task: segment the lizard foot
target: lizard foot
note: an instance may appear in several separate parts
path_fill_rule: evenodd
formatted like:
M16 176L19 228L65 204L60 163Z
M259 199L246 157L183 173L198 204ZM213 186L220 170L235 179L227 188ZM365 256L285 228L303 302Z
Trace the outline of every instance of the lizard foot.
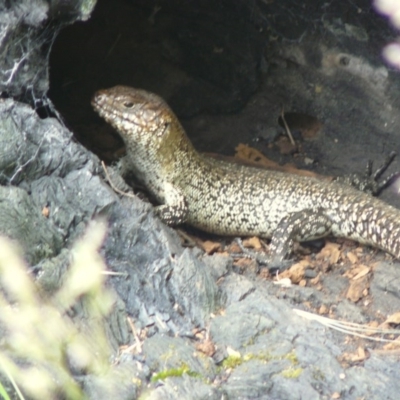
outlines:
M264 266L272 273L274 273L278 271L281 272L287 269L292 265L294 261L290 259L286 260L283 260L280 258L275 257L273 258L269 255L250 250L245 248L240 238L235 238L235 241L239 246L242 252L243 253L235 253L229 254L233 257L247 257L253 259L258 263L259 267Z
M374 172L372 171L373 163L370 159L367 164L365 174L351 174L340 177L335 178L334 181L345 184L349 185L359 190L370 194L374 196L378 196L384 189L390 185L395 177L399 175L399 172L395 172L391 174L386 178L379 182L379 180L383 174L388 168L391 164L396 156L396 152L392 151L386 158L383 164Z

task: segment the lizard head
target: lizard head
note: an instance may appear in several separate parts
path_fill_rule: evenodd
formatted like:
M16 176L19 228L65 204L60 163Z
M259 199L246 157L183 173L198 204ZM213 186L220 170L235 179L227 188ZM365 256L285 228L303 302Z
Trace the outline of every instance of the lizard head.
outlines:
M173 144L187 140L186 135L176 116L162 98L152 93L146 91L125 86L116 86L109 89L100 90L95 93L92 99L92 105L96 112L115 128L124 141L127 148L132 148L144 146L156 149L167 146L173 152Z

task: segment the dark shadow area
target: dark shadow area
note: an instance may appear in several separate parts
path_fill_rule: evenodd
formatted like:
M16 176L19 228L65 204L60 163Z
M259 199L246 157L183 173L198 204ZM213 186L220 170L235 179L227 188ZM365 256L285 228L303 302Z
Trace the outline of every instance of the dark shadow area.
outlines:
M317 168L321 173L338 175L363 170L368 158L380 163L391 150L400 144L398 134L400 121L396 110L399 106L399 75L386 66L381 57L382 47L395 36L386 20L376 13L369 0L327 3L322 6L314 2L221 1L203 0L195 3L182 1L132 1L120 0L116 2L99 1L89 22L75 24L64 29L55 42L50 58L51 76L50 96L79 140L103 159L110 161L117 160L123 152L121 140L110 127L101 122L91 109L90 98L96 90L120 84L143 88L161 95L179 116L196 146L200 150L231 155L238 143L247 143L278 162L293 162L293 155L281 153L273 144L276 136L284 132L278 121L281 111L305 114L318 121L322 128L317 136L303 142L294 162L302 168Z
M84 133L81 126L96 121L90 107L90 98L97 89L118 84L144 88L156 92L166 98L180 116L192 116L201 112L216 113L237 111L243 107L260 84L260 66L266 34L254 22L251 3L232 3L228 1L203 1L187 4L153 4L119 0L115 2L99 1L89 22L75 24L64 29L55 42L50 60L51 69L51 84L50 97L83 142L93 141L104 149L109 148L114 142L99 140L95 131L90 129Z

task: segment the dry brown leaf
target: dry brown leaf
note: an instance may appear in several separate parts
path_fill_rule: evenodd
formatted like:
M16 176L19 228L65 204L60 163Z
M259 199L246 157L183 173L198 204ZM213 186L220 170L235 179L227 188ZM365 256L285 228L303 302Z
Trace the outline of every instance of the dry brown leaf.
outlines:
M336 264L339 260L341 255L340 246L339 244L330 242L327 242L323 249L317 254L317 259L326 259L328 260L330 265L332 265Z
M248 164L249 162L253 165L269 169L302 175L316 177L325 180L331 180L331 178L324 176L318 175L310 171L298 169L292 165L288 164L282 166L266 157L259 151L244 144L240 143L235 149L236 153L234 158L240 162L242 161Z
M343 275L344 276L350 278L348 279L356 280L361 278L367 275L371 270L371 268L361 264L362 265L359 265L346 271Z
M368 357L367 356L365 349L362 347L358 347L357 352L360 360L364 360Z
M314 278L309 281L311 285L318 285L316 284L320 283L321 275L321 273L318 273L318 275Z
M362 265L361 265L357 268L359 268L359 272L351 279L355 280L359 279L367 275L371 270L369 267Z
M215 354L216 350L214 343L209 339L205 339L204 342L198 343L195 346L197 350L201 352L210 357L211 357Z
M394 342L388 343L383 346L384 350L396 350L400 349L400 337L398 337Z
M363 297L363 293L366 288L368 288L368 282L367 277L363 277L365 278L359 278L361 279L351 281L350 286L347 292L346 297L348 299L353 302L357 302L358 301Z
M236 266L242 269L255 268L256 268L257 264L258 263L254 260L249 258L240 258L234 261L235 266Z
M345 353L339 358L343 361L348 361L354 363L354 362L358 362L365 361L369 356L368 352L366 352L364 348L360 346L356 351L355 353Z
M275 143L275 145L279 148L279 152L284 155L292 154L297 151L297 146L294 144L292 144L287 136L281 136Z
M371 321L366 324L370 327L375 328L379 326L379 322L377 321Z
M328 314L329 310L329 309L326 305L322 304L319 309L318 312L320 315L324 315Z
M237 242L233 241L229 246L229 252L232 253L239 253L239 254L243 253L242 250Z
M255 149L244 144L240 143L235 149L236 153L235 154L235 158L246 161L251 161L255 163L260 166L273 169L278 169L281 167L277 163L265 157L262 153Z
M212 254L221 249L221 243L217 242L209 241L211 240L207 240L200 243L204 251L208 254Z
M279 276L283 279L284 278L288 278L290 279L292 283L298 284L304 277L306 268L309 266L309 262L307 260L303 260L298 263L297 263L292 266L287 270L282 272Z
M346 256L347 256L347 257L350 261L352 264L356 264L358 261L358 257L352 252L348 252Z
M259 250L263 248L259 238L255 236L254 237L248 238L243 241L243 245L246 247L255 248L253 249Z
M361 247L357 247L355 250L356 254L358 257L363 255L365 248Z
M395 312L397 313L392 314L386 319L384 323L392 326L395 325L400 325L400 312Z

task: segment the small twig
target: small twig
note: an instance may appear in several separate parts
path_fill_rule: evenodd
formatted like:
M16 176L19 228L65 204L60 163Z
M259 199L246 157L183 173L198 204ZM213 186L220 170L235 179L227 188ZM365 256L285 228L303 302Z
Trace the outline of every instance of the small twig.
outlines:
M260 243L261 243L265 252L268 252L269 251L269 247L268 245L264 240L260 239Z
M105 173L107 180L114 191L124 196L126 196L132 198L136 198L136 196L132 194L124 192L116 187L113 183L108 173L108 171L104 161L101 161L101 164Z
M105 57L107 59L110 55L116 46L119 41L121 37L121 34L119 34L116 39L111 46L108 51Z
M122 276L127 277L129 276L127 272L118 272L105 270L100 272L102 273L100 274L111 276Z
M140 339L136 329L132 320L130 317L127 317L127 319L129 326L130 326L135 339L135 343L138 353L141 353L142 351L142 343Z
M287 134L289 138L292 145L295 146L296 144L294 140L288 125L285 119L284 114L284 108L282 105L281 117Z
M396 340L386 339L368 336L361 333L386 335L389 334L399 334L400 332L399 330L387 330L379 328L369 327L359 324L348 322L343 321L339 321L297 309L292 309L295 313L307 319L317 321L322 324L326 326L349 335L360 337L368 340L382 342L395 343L399 342Z
M371 352L378 355L389 356L399 356L400 354L400 349L392 349L388 350L376 349L372 349Z

